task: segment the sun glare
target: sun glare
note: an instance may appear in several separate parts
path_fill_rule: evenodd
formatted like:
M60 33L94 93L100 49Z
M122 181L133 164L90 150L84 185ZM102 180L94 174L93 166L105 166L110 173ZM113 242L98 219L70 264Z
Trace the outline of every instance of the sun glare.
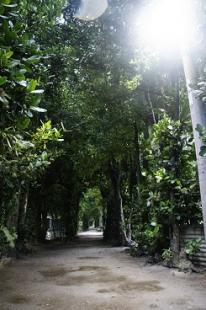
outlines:
M171 52L178 49L183 47L185 48L193 44L194 36L195 23L194 10L194 0L155 0L143 8L140 14L137 19L138 36L145 46L156 49L159 51L166 50Z

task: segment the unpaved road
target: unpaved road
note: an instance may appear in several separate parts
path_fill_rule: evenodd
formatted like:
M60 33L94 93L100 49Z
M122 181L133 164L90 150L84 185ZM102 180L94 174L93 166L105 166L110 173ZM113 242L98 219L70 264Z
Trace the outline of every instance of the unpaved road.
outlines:
M77 241L69 245L59 246L48 246L29 257L13 262L12 265L0 270L0 310L23 310L27 309L32 310L42 309L69 310L96 310L100 309L105 310L139 310L156 309L167 310L171 309L178 310L206 310L206 276L194 274L190 275L175 272L160 266L145 265L144 259L130 257L124 250L124 248L114 248L104 245L101 240L95 240L86 236L81 236Z

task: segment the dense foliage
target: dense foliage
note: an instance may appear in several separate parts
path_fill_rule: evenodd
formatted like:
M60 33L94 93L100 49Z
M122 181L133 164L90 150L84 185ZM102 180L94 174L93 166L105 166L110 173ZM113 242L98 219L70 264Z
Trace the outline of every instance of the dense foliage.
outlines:
M102 199L101 194L98 188L90 188L84 195L81 200L80 205L80 214L79 212L80 227L78 227L84 231L88 230L90 227L99 229L102 230L103 220Z
M73 2L55 1L22 1L0 0L0 44L0 101L1 105L0 136L1 144L0 161L0 242L2 246L1 255L5 254L5 247L17 236L16 246L21 249L25 241L45 241L48 215L61 220L64 225L67 239L73 237L78 229L78 221L80 217L85 230L93 220L98 227L99 219L103 214L104 238L114 244L120 244L135 241L139 251L153 254L171 248L173 252L178 252L177 235L183 225L201 223L201 210L194 148L185 83L182 67L178 58L171 66L164 58L162 62L155 56L149 57L141 48L131 40L133 30L129 18L132 11L138 8L133 1L110 1L110 6L104 15L95 21L89 22L79 21L73 17Z

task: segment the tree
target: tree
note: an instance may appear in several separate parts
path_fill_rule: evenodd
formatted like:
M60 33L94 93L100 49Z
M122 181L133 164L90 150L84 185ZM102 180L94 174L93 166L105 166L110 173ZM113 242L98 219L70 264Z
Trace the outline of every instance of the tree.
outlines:
M203 100L203 96L199 96L196 91L195 86L198 80L198 70L197 65L194 64L193 57L195 57L185 50L183 53L183 60L185 72L187 86L189 99L190 109L192 122L194 139L195 139L195 145L197 162L199 181L201 198L203 217L204 223L205 239L206 237L206 193L205 189L206 177L206 159L204 149L204 144L201 137L200 133L202 129L206 127L206 109L205 104ZM204 85L204 82L200 82L199 86ZM201 90L200 93L202 95Z

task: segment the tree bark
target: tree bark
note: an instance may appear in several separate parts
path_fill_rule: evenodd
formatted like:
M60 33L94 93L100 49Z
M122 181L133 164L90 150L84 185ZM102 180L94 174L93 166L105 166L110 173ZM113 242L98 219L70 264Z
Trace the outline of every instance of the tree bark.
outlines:
M185 74L188 93L190 109L194 136L198 170L199 182L201 198L204 226L205 240L206 238L206 157L200 156L200 149L203 144L198 132L196 129L198 124L205 127L206 125L206 107L205 105L197 95L195 92L194 85L197 81L198 73L193 61L194 55L189 54L186 50L182 52L183 58L183 62Z
M179 261L180 249L180 231L179 226L173 216L172 223L172 235L171 248L173 252L173 262L174 266L178 266Z
M129 183L128 181L129 185L130 205L131 203L128 224L128 234L127 238L129 242L131 241L132 237L132 219L134 211L134 204L139 205L140 201L140 188L139 188L141 180L141 173L140 154L139 137L139 133L136 122L134 124L134 151L131 157L130 170Z
M151 110L153 121L155 125L157 122L155 114L152 100L150 94L150 92L149 87L147 91L145 91L145 98Z
M27 209L28 204L29 186L27 183L24 188L23 186L20 187L19 200L18 216L17 225L17 231L18 241L23 242L25 238L25 221Z
M174 266L178 266L179 261L180 249L180 230L179 225L174 214L171 214L169 218L170 226L170 246L173 253L173 264ZM173 189L171 189L170 199L173 206L174 204L175 206L175 195Z
M110 198L108 202L107 209L106 225L104 233L104 238L105 240L110 242L115 245L121 245L127 243L126 233L124 221L124 216L122 204L122 200L120 188L120 184L121 180L119 164L116 160L112 159L110 159L108 165L108 169L111 185L111 189Z
M75 189L73 189L73 191L68 198L67 203L67 205L65 205L64 218L64 222L66 238L68 240L74 237L76 234L78 230L78 221L79 207L81 195L81 192L75 191Z

